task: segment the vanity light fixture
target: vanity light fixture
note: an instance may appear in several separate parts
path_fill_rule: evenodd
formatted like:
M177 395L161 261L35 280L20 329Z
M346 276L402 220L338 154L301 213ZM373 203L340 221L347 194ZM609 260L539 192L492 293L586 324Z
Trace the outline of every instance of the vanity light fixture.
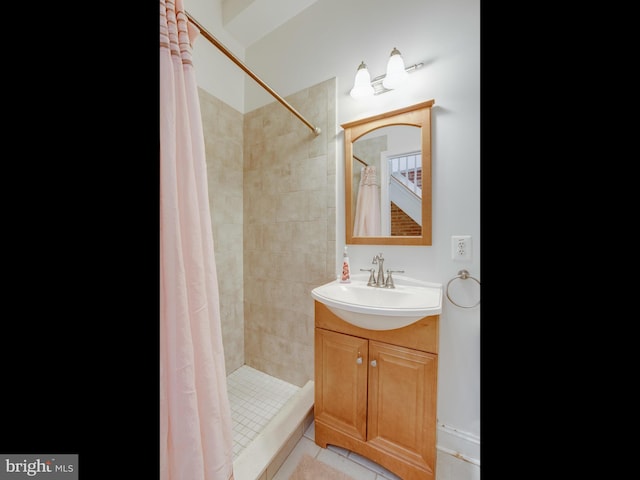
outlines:
M400 53L395 46L391 53L388 61L386 74L378 76L371 80L366 64L362 61L357 71L353 87L349 94L354 98L359 98L368 97L381 94L400 87L406 80L409 73L423 66L422 62L405 68L404 62Z
M393 89L397 88L403 84L407 78L408 74L405 69L405 65L400 52L394 47L390 55L387 66L386 75L382 82L383 86L387 89Z
M356 76L354 81L354 85L349 94L354 98L360 98L374 95L374 89L371 83L371 79L370 74L364 61L362 61L357 70Z

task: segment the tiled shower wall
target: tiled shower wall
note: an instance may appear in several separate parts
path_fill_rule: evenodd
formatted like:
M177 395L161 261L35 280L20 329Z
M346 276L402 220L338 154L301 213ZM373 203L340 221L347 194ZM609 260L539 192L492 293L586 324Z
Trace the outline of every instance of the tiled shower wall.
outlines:
M336 277L335 241L336 149L336 82L334 78L287 97L287 101L310 122L322 130L318 137L293 114L277 101L243 115L203 90L199 90L204 131L215 254L220 294L220 305L227 374L245 364L298 386L313 379L313 300L310 295L311 289Z
M226 370L228 375L244 364L244 358L243 259L243 178L242 165L243 151L242 114L200 88L199 96L205 143L209 196L214 244L214 250L219 287L221 323Z
M274 102L246 114L244 120L244 263L245 364L298 386L314 378L314 334L313 301L310 292L313 288L334 278L336 270L335 247L336 121L336 85L335 78L285 98L291 105L313 124L321 129L319 137L280 103Z

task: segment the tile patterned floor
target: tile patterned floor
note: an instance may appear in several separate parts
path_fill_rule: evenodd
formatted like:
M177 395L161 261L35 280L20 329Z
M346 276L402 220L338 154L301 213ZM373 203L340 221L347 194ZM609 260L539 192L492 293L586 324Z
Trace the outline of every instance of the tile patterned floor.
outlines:
M275 475L272 480L288 480L299 462L303 454L307 454L350 476L355 480L401 480L401 478L368 459L346 449L330 445L325 449L316 445L314 440L315 436L314 424L312 423Z
M227 376L227 387L232 416L233 440L233 457L234 461L245 446L256 436L275 415L279 410L300 388L296 386L245 365L244 365Z

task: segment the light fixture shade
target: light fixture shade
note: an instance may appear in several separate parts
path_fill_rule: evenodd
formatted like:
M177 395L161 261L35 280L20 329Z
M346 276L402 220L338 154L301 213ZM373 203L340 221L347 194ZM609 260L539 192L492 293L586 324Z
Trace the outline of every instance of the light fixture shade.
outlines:
M365 63L362 61L357 70L356 77L355 75L354 85L349 94L354 98L360 98L374 95L374 89L371 84L371 80L369 72Z
M399 87L406 81L408 74L406 71L403 59L400 52L394 47L391 53L387 66L386 76L383 80L383 86L387 89L394 89Z

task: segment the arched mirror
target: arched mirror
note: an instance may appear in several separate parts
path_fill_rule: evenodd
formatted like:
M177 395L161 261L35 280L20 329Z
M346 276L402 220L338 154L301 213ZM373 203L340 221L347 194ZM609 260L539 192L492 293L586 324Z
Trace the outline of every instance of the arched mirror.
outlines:
M431 109L434 99L415 105L343 124L345 149L345 204L346 244L393 245L432 245L431 135Z

